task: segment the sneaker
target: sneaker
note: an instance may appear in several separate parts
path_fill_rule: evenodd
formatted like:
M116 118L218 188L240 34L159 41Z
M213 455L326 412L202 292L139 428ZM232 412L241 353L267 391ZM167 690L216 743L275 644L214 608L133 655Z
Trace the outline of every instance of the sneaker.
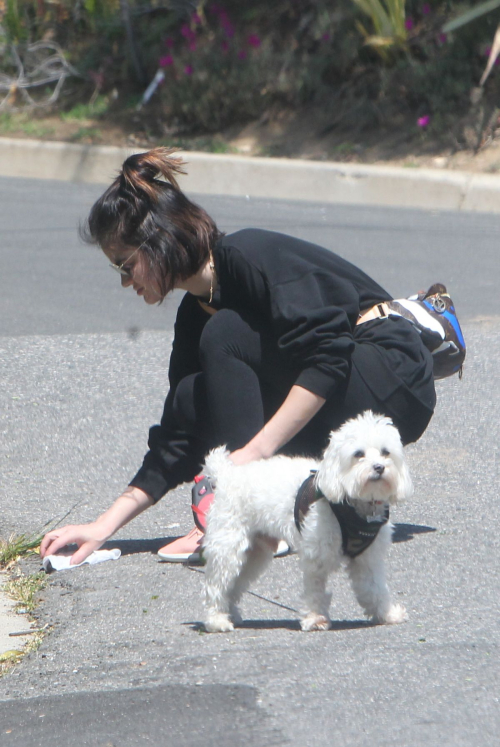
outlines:
M199 530L203 532L206 530L206 514L214 498L214 486L209 476L199 475L194 478L194 485L192 489L192 506L194 521Z
M161 560L171 562L180 562L197 563L201 561L202 557L202 542L204 534L195 526L187 535L179 538L168 544L160 549L157 554Z

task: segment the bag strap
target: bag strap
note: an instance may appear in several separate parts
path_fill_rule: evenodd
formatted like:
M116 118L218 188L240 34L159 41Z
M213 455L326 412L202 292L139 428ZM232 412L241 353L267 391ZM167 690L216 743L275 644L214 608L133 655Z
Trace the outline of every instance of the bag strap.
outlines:
M357 326L366 322L374 320L378 318L386 318L391 313L389 307L387 303L381 303L374 306L360 315L357 320L356 325Z

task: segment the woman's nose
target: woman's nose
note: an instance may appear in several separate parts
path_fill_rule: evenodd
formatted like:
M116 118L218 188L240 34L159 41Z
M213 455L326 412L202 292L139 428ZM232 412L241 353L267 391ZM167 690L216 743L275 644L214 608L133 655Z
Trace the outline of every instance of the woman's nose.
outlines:
M123 288L129 287L133 282L133 279L131 275L127 274L128 275L121 275L121 284Z

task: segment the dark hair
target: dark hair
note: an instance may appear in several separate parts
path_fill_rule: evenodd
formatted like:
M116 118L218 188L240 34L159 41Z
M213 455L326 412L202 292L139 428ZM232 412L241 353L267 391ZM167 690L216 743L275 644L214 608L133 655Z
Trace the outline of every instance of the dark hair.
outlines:
M171 156L176 150L163 147L129 157L124 163L121 172L111 185L92 207L88 219L80 228L80 235L85 242L106 247L113 247L117 245L140 248L141 253L149 260L150 270L158 284L163 298L178 282L194 275L206 261L215 243L222 235L212 218L200 207L188 199L178 186L176 175L185 173L182 158Z

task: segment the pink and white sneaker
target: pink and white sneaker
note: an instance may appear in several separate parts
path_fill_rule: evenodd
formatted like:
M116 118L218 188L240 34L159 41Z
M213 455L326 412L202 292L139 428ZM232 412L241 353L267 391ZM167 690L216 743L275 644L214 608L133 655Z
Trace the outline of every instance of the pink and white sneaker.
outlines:
M199 563L201 560L202 543L204 535L197 527L193 527L193 529L186 535L177 539L161 548L157 553L159 558L164 561L172 562Z

